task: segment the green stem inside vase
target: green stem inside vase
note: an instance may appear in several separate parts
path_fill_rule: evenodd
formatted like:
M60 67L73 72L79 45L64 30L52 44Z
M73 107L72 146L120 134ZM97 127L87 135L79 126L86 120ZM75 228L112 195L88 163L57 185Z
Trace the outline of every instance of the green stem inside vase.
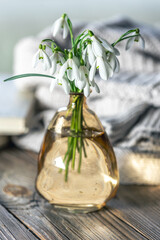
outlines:
M83 95L75 95L73 96L73 100L70 104L70 106L69 108L71 112L72 110L71 119L70 136L68 138L68 148L63 160L63 161L65 165L65 179L66 183L68 181L69 169L70 162L71 162L71 166L74 171L75 168L76 154L80 155L78 157L79 159L77 172L80 173L81 169L82 159L82 152L84 152L84 156L87 157L85 149L85 146L83 137L82 133L83 129L82 125L83 123Z

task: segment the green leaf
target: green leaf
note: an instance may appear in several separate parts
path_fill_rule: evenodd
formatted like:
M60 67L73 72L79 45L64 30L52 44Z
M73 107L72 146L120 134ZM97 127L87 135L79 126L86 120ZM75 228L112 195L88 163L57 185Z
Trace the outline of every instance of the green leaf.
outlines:
M18 79L22 78L31 77L46 77L55 79L56 78L50 75L40 74L32 73L28 73L26 74L17 75L6 79L5 78L4 82Z

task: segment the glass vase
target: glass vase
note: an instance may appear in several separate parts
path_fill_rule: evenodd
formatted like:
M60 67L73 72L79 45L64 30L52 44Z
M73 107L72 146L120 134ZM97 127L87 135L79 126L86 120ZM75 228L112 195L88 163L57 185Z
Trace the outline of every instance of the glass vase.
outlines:
M97 210L105 206L106 202L115 195L119 184L119 177L115 155L106 133L100 121L94 112L88 108L84 95L80 93L72 93L67 107L59 110L54 116L49 125L43 141L39 156L38 171L38 175L36 183L37 188L41 195L57 208L73 212L85 213Z

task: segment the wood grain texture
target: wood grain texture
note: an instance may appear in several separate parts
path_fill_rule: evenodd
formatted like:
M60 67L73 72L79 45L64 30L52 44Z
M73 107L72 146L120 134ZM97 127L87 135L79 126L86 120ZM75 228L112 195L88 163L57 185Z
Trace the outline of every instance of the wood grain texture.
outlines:
M36 192L35 187L35 182L37 171L37 155L31 152L23 151L13 148L9 148L0 152L0 202L5 208L2 207L6 214L3 213L10 222L15 217L15 222L19 223L19 226L25 229L30 229L31 233L35 238L48 240L57 239L71 239L93 240L104 239L108 240L147 239L160 239L160 228L159 224L160 220L160 187L147 186L120 186L116 197L109 202L105 208L97 212L85 214L73 214L63 213L58 211ZM4 232L4 227L2 223L1 229L2 235ZM21 235L20 240L26 239ZM6 239L5 235L0 238ZM16 238L7 238L11 240ZM20 230L19 234L23 234ZM9 230L12 232L12 228Z
M19 239L28 240L34 240L39 239L33 235L29 230L10 213L2 206L0 206L0 239L13 240L21 240Z

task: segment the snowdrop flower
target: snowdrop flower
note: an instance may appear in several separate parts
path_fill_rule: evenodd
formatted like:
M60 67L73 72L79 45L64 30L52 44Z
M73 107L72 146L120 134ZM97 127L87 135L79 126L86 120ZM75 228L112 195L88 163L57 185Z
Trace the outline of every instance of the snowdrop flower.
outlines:
M86 66L82 65L84 66L80 66L79 69L79 79L78 77L75 81L76 88L77 87L81 90L85 88L83 87L85 87L88 80L89 72L89 71Z
M83 90L85 97L88 97L89 96L91 92L90 89L90 85L92 85L92 88L93 86L98 94L100 91L98 86L95 82L94 79L91 83L89 80L89 71L87 67L83 65L79 67L79 80L78 78L75 82L76 88L77 86L80 90L84 89Z
M55 21L52 28L53 28L53 37L55 37L60 30L63 29L63 38L64 40L67 36L69 31L68 25L66 19L66 14L63 14L60 18Z
M113 53L118 56L120 55L120 54L117 48L113 47L108 41L103 39L99 37L100 40L102 45L105 49L107 51Z
M145 47L145 42L142 36L140 34L137 36L129 38L126 44L126 50L130 49L134 42L139 42L140 46L144 49ZM136 34L134 31L131 35L132 36ZM137 33L139 33L138 31Z
M119 61L115 54L112 52L110 52L106 55L108 55L107 58L108 63L109 63L112 68L114 72L118 73L120 69L120 66Z
M63 77L62 80L62 86L65 93L68 94L70 93L70 85L67 78L65 77Z
M95 74L97 69L99 70L99 74L102 79L105 80L106 80L113 75L113 70L110 65L107 61L105 61L103 57L97 57L95 61L91 67L89 74L89 78L90 82L93 82Z
M87 97L90 95L90 88L89 81L87 81L86 84L85 88L83 90L84 96Z
M99 93L100 93L100 90L98 86L94 80L93 80L91 84L90 83L88 78L86 78L86 84L83 90L85 98L86 97L88 97L89 96L91 92L90 87L90 85L95 88L96 92Z
M94 54L92 49L92 45L90 44L88 44L86 48L86 51L88 58L89 63L92 67L92 65L96 58Z
M96 58L97 57L101 57L105 56L106 52L109 52L107 51L114 53L116 55L120 55L119 51L117 51L119 50L115 48L106 40L101 39L103 38L97 38L96 36L92 36L91 38L92 42L92 50Z
M55 88L56 83L60 85L62 85L62 82L60 78L59 79L59 74L61 66L61 64L59 63L57 63L56 70L54 74L53 73L53 77L56 78L51 80L50 88L50 92L53 92L54 86Z
M59 52L54 52L52 56L50 58L52 64L50 73L51 73L53 76L56 71L58 64L63 64L65 62L64 57L61 56Z
M105 50L103 46L99 40L100 39L96 38L94 35L91 37L92 43L92 50L96 58L97 57L103 57L105 53Z
M68 80L65 76L61 77L59 73L60 73L61 65L59 64L57 64L57 69L54 75L52 75L56 78L52 80L50 86L50 92L53 92L53 90L56 84L61 85L62 85L63 88L65 93L68 94L69 94L70 90L70 85Z
M67 72L67 76L70 81L72 81L79 78L79 72L78 67L73 58L68 58L67 60L62 66L59 73L59 77L62 78L64 77L66 72ZM71 55L70 57L72 57Z
M36 68L38 64L39 63L41 62L43 66L43 68L45 71L51 68L51 61L49 57L46 53L45 50L45 46L41 46L43 45L41 44L40 43L39 48L38 50L33 57L32 65L34 69L35 68Z

